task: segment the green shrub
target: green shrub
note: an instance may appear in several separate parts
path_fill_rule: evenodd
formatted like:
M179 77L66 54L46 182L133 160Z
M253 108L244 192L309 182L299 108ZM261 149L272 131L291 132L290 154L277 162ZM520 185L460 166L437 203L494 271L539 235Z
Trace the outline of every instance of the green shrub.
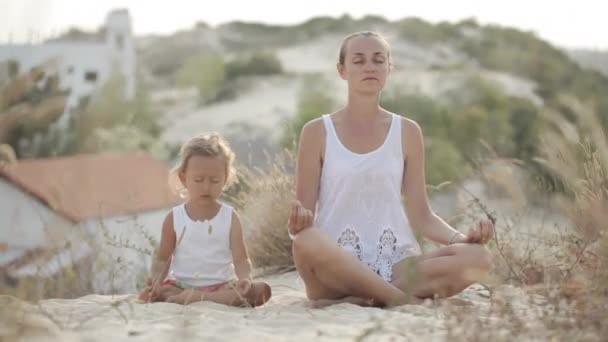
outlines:
M273 53L262 51L257 51L247 56L243 56L226 64L226 79L231 80L245 76L266 75L279 74L283 72L283 69L280 61L277 56Z
M335 106L335 101L329 94L329 86L326 80L316 74L305 77L300 87L297 111L295 116L288 124L281 140L281 145L286 148L291 149L295 147L303 126L308 122L319 117L323 114L333 111Z
M177 76L178 84L182 86L195 86L199 91L200 98L203 103L215 97L222 87L226 79L226 67L224 61L221 56L213 53L204 53L188 58L178 71Z

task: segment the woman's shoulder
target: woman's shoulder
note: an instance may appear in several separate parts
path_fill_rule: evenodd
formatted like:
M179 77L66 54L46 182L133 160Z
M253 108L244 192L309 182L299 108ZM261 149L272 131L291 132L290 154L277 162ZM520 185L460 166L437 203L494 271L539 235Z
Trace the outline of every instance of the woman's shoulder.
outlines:
M405 116L392 113L394 115L396 115L400 117L401 123L401 128L404 135L405 136L417 135L421 130L420 126L419 125L416 121Z
M324 138L326 131L324 120L323 116L316 118L309 121L303 126L301 133L301 141L312 141L317 142Z
M401 129L402 133L401 137L402 143L402 147L405 157L413 154L418 154L424 150L424 146L422 130L416 121L402 116L401 119L402 126Z
M402 115L390 113L398 116L401 123L401 137L404 150L408 150L410 147L415 146L422 145L423 136L421 128L418 123L414 120Z
M324 124L324 120L323 116L320 116L320 117L310 120L304 124L304 125L302 129L303 134L305 132L311 134L316 134L324 132L325 128Z

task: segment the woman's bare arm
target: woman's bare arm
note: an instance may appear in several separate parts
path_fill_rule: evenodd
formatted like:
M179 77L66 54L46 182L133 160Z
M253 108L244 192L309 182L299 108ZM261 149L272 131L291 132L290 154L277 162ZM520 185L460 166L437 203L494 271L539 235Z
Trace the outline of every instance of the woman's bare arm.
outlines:
M296 200L300 203L293 206L290 215L290 231L293 235L310 225L316 208L316 204L318 199L322 164L322 152L324 147L325 131L322 119L319 118L308 123L303 127L298 147L295 186L295 194ZM303 210L309 211L308 216L301 212Z
M466 239L465 235L460 233L435 214L430 207L426 190L424 145L422 132L418 124L411 120L403 118L403 146L405 153L405 165L402 186L402 193L406 200L406 209L408 218L414 229L415 229L431 240L444 244L456 242L462 242Z

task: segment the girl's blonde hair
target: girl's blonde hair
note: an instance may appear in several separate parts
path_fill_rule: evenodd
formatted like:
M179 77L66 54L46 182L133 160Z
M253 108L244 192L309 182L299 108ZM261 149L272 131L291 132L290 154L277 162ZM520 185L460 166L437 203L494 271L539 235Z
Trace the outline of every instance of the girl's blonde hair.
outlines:
M179 177L179 173L185 171L189 160L192 156L215 157L223 158L225 162L225 188L233 183L236 177L236 171L233 165L235 157L235 155L228 143L219 133L212 132L198 135L190 139L183 144L179 153L179 163L171 170L169 182L171 186L181 194L186 190Z
M359 31L361 32L356 32L349 35L344 38L341 44L339 52L339 57L338 61L340 65L344 65L346 54L347 45L350 40L357 37L372 37L377 39L382 42L385 46L387 50L387 57L389 62L391 61L390 54L390 46L387 41L380 33L372 31Z

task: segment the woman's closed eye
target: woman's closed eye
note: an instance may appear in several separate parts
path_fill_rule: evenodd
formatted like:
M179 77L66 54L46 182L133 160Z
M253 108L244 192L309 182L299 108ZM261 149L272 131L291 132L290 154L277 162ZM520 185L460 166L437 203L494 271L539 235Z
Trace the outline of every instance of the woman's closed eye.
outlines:
M385 62L386 61L382 59L379 59L372 61L376 64L384 64ZM362 60L355 60L354 62L353 60L353 64L358 65L360 65L366 63Z

